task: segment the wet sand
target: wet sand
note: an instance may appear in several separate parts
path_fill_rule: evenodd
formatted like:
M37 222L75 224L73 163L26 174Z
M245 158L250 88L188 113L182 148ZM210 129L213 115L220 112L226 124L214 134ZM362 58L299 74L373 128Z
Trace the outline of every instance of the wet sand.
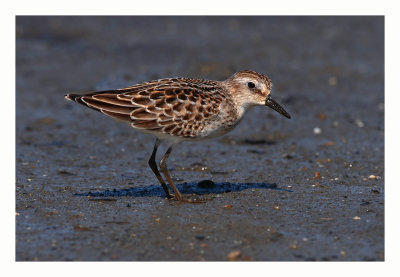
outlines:
M16 123L16 261L68 261L118 260L123 261L190 261L194 260L307 261L323 260L342 261L384 260L384 17L17 17L16 26ZM242 69L251 69L268 75L274 84L272 94L292 116L290 121L265 106L251 109L234 131L220 138L194 143L181 143L171 154L168 165L174 180L183 194L198 194L209 200L201 204L187 204L165 199L162 189L147 163L154 142L153 138L94 111L63 99L65 93L118 88L153 79L178 76L221 80Z

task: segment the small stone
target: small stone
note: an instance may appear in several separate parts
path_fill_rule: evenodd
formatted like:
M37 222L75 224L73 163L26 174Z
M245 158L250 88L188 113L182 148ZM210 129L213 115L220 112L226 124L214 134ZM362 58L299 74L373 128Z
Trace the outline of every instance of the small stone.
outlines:
M298 245L296 241L292 243L289 245L290 250L291 249L297 249L298 247Z
M319 171L316 171L314 175L314 179L318 179L321 178L321 175Z
M341 256L345 257L346 255L345 251L341 250L340 253Z
M223 208L226 209L232 208L232 205L230 204L226 204L228 205L224 205Z
M278 205L274 205L273 208L275 210L279 210L280 208L280 206Z
M227 255L227 259L230 261L235 261L239 259L241 255L241 252L238 250L236 250L231 252Z
M379 176L371 175L368 177L368 179L373 180L378 180L381 178Z
M362 219L358 216L354 216L353 219L355 220L359 220Z
M364 123L359 119L358 119L356 120L355 121L356 125L361 128L364 127Z
M321 128L317 127L316 126L313 130L313 133L317 135L321 134L322 132Z
M198 187L203 188L211 188L215 186L215 183L213 181L209 180L204 180L200 181L197 185Z

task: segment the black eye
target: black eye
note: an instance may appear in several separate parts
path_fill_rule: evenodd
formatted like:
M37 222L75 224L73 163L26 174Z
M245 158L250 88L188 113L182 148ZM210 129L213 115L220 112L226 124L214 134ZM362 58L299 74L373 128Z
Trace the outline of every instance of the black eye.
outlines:
M252 82L248 82L248 87L251 88L255 88L255 84Z

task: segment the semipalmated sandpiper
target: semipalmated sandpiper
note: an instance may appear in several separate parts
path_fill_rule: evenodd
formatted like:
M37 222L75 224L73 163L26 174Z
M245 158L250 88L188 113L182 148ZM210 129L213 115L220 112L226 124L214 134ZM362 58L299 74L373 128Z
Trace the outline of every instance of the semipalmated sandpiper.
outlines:
M166 162L174 146L179 142L200 140L220 136L232 130L240 121L246 111L251 107L258 105L268 106L289 119L290 115L270 96L272 84L270 79L266 76L253 71L245 70L236 73L224 81L217 81L182 78L171 78L141 83L127 88L89 93L84 95L68 94L64 97L103 113L108 116L128 123L134 128L156 136L155 144L148 163L162 186L168 198L173 198L180 201L197 202L183 197L175 185L167 169ZM159 171L155 160L157 149L161 142L166 142L167 150L160 162L159 166L172 189L175 194L171 194Z

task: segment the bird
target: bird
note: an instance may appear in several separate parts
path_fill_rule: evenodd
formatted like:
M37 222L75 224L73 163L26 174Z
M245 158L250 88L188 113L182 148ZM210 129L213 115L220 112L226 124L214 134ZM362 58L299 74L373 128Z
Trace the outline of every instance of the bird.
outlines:
M243 70L235 73L223 81L186 78L168 78L145 82L120 89L90 92L82 94L68 93L65 98L102 113L116 120L125 122L135 129L155 136L155 142L148 163L163 189L167 198L185 202L200 202L198 198L193 199L183 196L175 185L167 168L167 160L173 148L179 143L185 141L198 141L218 137L225 134L235 128L249 108L256 106L266 106L274 110L287 118L291 118L288 112L271 97L272 83L268 76L249 70ZM161 143L165 143L167 149L159 163L159 167L163 173L173 193L170 193L169 189L159 171L155 160L158 148Z

